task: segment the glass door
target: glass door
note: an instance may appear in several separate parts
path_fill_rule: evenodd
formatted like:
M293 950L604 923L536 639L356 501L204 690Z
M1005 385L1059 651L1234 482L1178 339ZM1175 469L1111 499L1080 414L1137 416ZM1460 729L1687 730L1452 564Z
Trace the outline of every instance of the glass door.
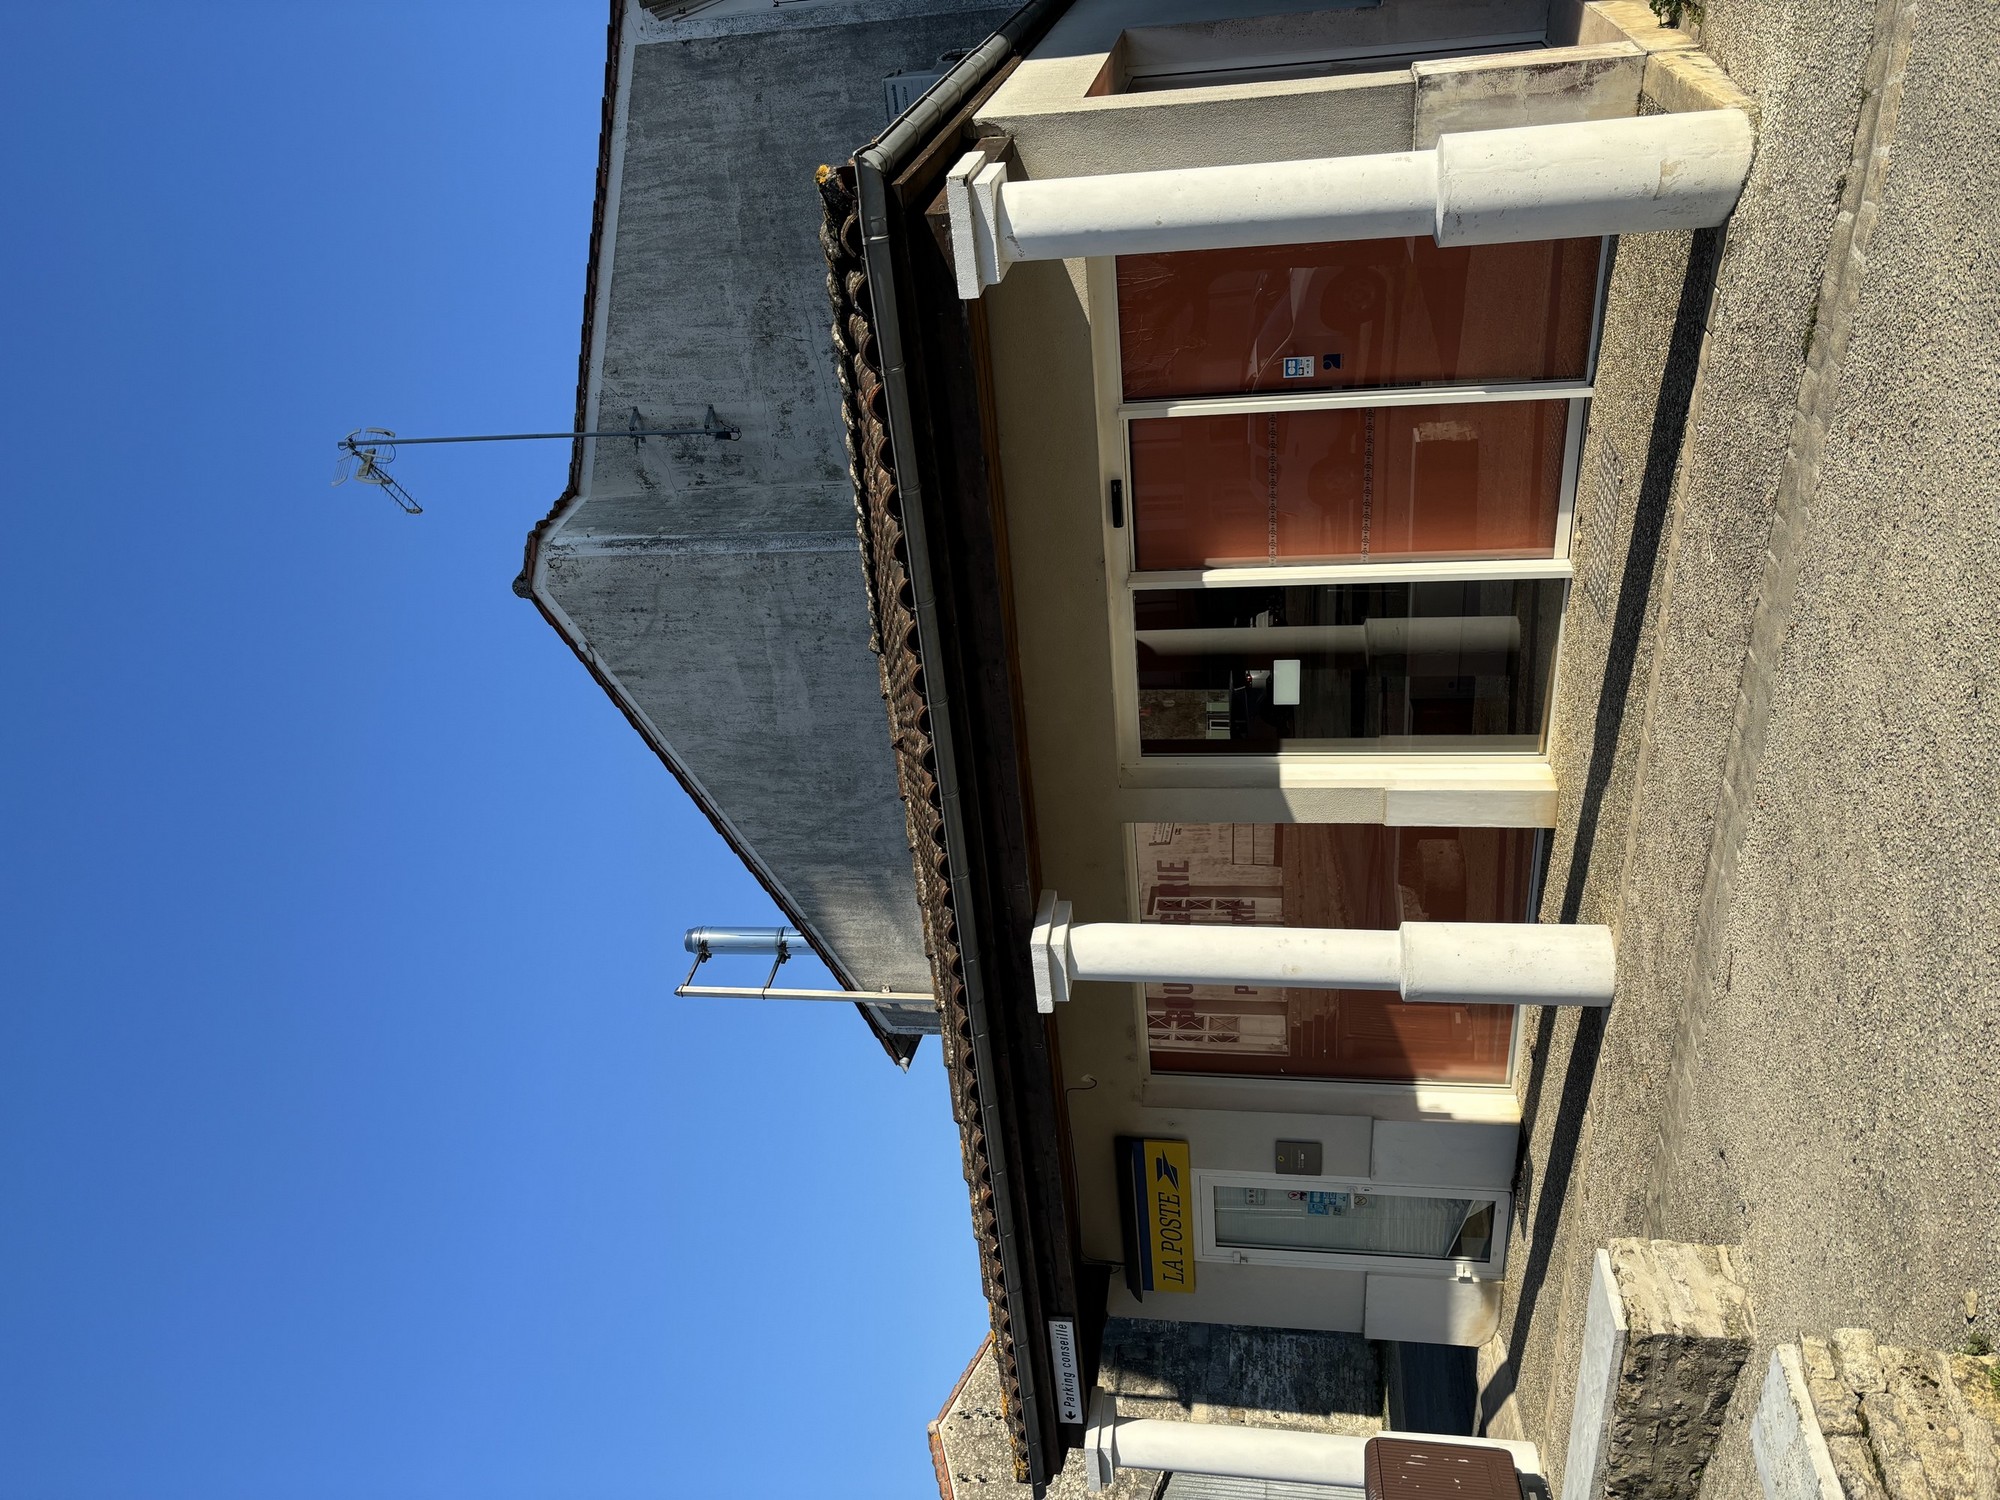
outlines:
M1509 1195L1495 1191L1388 1186L1367 1182L1202 1171L1195 1173L1199 1259L1252 1264L1325 1266L1344 1265L1403 1270L1440 1270L1464 1264L1484 1278L1502 1273Z

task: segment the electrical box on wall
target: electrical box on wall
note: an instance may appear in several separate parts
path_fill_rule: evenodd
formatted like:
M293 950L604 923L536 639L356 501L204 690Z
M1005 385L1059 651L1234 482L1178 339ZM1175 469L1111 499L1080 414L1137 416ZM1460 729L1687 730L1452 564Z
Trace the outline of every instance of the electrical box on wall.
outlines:
M1276 1143L1276 1173L1289 1175L1320 1176L1322 1172L1322 1143L1315 1141L1281 1140Z

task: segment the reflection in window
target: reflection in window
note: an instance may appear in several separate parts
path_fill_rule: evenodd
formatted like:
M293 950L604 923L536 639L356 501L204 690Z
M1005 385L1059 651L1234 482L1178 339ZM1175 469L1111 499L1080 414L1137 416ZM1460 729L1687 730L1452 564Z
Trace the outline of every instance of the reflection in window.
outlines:
M1152 419L1130 425L1136 568L1147 571L1285 562L1549 557L1554 550L1569 406L1561 401L1523 401Z
M1582 378L1586 372L1600 245L1597 239L1443 248L1423 237L1128 256L1117 259L1121 353L1127 399L1445 383L1481 383Z
M1482 1262L1490 1258L1496 1199L1430 1197L1379 1192L1364 1183L1329 1189L1215 1186L1212 1190L1216 1244L1223 1248L1295 1250L1432 1259L1461 1259Z
M1533 830L1486 828L1389 828L1376 824L1255 824L1145 823L1130 827L1141 921L1183 925L1245 925L1390 929L1405 921L1511 922L1529 919L1536 839ZM1511 1007L1414 1004L1391 993L1156 983L1144 987L1150 1066L1158 1072L1502 1083L1506 1077L1514 1016Z
M1217 589L1140 590L1133 595L1141 750L1148 755L1267 754L1356 750L1538 750L1564 590L1559 580L1501 579Z

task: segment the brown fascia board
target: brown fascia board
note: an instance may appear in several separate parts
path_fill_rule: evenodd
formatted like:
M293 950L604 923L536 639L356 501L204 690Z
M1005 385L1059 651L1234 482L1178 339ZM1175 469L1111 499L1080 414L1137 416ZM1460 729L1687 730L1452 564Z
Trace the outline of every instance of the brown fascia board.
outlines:
M547 514L532 528L525 542L523 567L513 584L514 593L529 600L599 685L793 927L802 933L815 953L845 989L859 990L857 983L818 934L664 742L654 732L621 687L534 586L541 544L579 500L582 487L583 441L573 440L567 486ZM625 0L610 0L607 28L607 59L601 111L599 151L584 294L573 429L585 429L599 276L611 174L612 147L617 111ZM888 1031L860 1000L855 1007L892 1061L906 1071L921 1039Z
M942 762L932 734L934 697L927 679L913 602L917 592L907 564L910 553L884 409L885 389L870 311L873 299L861 255L860 216L850 167L824 174L820 186L826 209L822 240L830 265L829 289L837 301L835 344L863 527L883 684L899 786L909 825L919 900L942 1023L940 1042L961 1149L983 1294L989 1304L994 1350L1018 1480L1047 1473L1032 1372L1023 1383L1017 1326L1032 1323L1020 1310L1031 1299L1024 1282L1031 1258L1023 1252L1009 1187L1004 1118L990 1047L982 1047L983 1020L971 1000L961 948L958 910L965 897L953 888L954 859L945 824L945 793L938 776Z
M935 253L922 212L968 137L977 105L1063 9L1067 0L1043 0L1022 9L844 169L822 172L823 226L853 480L871 576L869 594L943 1029L941 1041L956 1116L1016 1478L1042 1492L1081 1430L1064 1430L1051 1406L1045 1318L1083 1316L1060 1161L1059 1106L1045 1026L1017 1005L1030 986L1024 940L1014 965L1008 947L1032 919L1031 858L1012 825L1026 805L1007 768L1015 740L1010 693L990 702L978 662L1007 654L979 615L992 580L946 576L982 549L954 525L992 526L994 516L929 509L959 489L933 482L945 460L984 464L978 434L933 432L919 407L928 402L921 351L927 339L958 339L945 325L966 315L955 300L929 307L950 280L947 267L917 272L909 260L915 234ZM963 367L971 351L960 349L944 363ZM954 745L977 746L960 765Z

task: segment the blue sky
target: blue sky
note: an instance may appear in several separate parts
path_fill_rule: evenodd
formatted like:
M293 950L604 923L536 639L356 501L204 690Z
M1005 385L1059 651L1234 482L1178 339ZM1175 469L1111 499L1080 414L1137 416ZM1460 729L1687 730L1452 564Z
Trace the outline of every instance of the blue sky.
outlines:
M9 557L0 731L0 942L0 1497L919 1496L932 1490L922 1431L985 1330L954 1132L934 1042L901 1075L848 1008L673 1001L686 924L777 919L763 896L530 605L510 593L525 533L563 487L565 444L407 450L397 469L429 511L407 519L374 490L329 487L335 438L364 423L418 433L562 428L571 412L604 48L602 4L7 6L2 347Z

